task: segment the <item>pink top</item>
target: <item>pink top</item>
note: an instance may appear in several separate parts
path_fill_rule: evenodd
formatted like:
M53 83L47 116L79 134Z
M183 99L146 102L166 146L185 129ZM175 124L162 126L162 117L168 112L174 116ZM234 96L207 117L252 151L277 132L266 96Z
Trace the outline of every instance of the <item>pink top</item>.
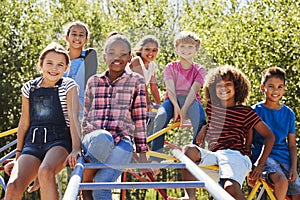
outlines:
M171 79L173 80L175 85L176 95L180 95L187 96L194 82L198 82L199 83L203 86L206 72L206 69L202 66L196 63L193 63L191 67L188 69L183 69L181 65L180 61L175 61L166 65L165 69L164 70L164 81L166 81ZM196 91L196 99L200 102L201 102L200 91ZM168 98L168 91L166 94L166 98Z

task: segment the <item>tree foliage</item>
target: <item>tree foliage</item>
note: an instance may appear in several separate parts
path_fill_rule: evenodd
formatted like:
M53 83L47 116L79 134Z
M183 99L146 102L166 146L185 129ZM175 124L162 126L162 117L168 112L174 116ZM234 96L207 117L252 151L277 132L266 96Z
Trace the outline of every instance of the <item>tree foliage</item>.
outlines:
M259 89L261 70L271 66L278 66L284 68L287 73L287 90L283 102L295 111L297 119L297 133L299 138L300 111L299 107L300 85L299 65L300 57L300 9L300 2L295 0L262 0L258 1L236 0L190 1L148 0L91 0L87 1L83 0L74 1L68 0L39 1L35 0L2 0L0 4L1 30L0 43L1 77L0 128L1 132L17 127L21 109L21 93L20 89L26 81L40 75L36 70L39 53L50 41L57 41L64 45L64 28L66 23L77 20L87 23L92 33L87 46L96 48L100 60L98 71L102 72L107 68L102 61L103 47L107 33L115 29L128 37L134 47L140 38L147 34L154 34L160 41L160 50L157 60L158 65L157 76L160 89L164 94L163 73L163 68L169 62L177 59L174 51L173 40L175 34L182 30L190 30L196 32L201 37L201 48L195 60L203 65L208 69L220 64L229 64L241 68L249 78L252 84L251 96L248 103L250 105L262 100L263 96Z

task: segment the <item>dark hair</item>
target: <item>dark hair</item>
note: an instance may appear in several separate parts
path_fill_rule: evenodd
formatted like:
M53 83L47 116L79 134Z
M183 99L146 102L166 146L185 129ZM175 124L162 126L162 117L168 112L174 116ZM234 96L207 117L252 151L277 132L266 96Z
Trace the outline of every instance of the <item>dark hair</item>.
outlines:
M122 34L115 30L114 30L110 32L106 35L106 40L107 40L111 37L115 35L119 34L123 35Z
M104 47L104 51L107 52L107 47L113 43L113 42L117 41L121 41L125 43L128 47L129 49L129 54L131 54L131 45L129 40L124 35L120 34L115 34L117 35L114 35L110 37L107 39Z
M149 43L154 43L158 46L156 47L159 48L159 40L153 35L147 35L140 39L140 40L136 45L134 49L133 48L133 52L134 56L140 56L141 58L141 51L144 46Z
M248 79L244 73L237 68L232 66L226 65L224 65L210 70L206 76L205 80L204 89L204 94L206 98L214 102L219 103L219 99L216 94L216 84L223 80L226 81L231 81L234 83L235 93L235 103L238 104L242 104L246 102L248 98L250 89L250 83Z
M89 37L90 33L89 28L88 30L88 25L84 23L79 21L74 21L76 22L72 22L66 25L69 25L67 26L66 35L69 36L70 32L72 28L72 27L76 26L80 26L80 27L84 28L84 29L86 32L86 39Z
M64 55L66 60L66 65L69 65L70 63L70 58L68 53L64 47L58 43L54 42L51 43L45 47L43 51L41 53L39 57L38 68L39 70L41 66L42 65L45 58L48 53L53 51L54 52Z
M282 68L276 67L271 67L266 69L262 72L262 76L261 83L262 85L266 85L265 84L270 78L275 77L280 79L283 80L283 81L285 85L285 74L286 74L284 70Z

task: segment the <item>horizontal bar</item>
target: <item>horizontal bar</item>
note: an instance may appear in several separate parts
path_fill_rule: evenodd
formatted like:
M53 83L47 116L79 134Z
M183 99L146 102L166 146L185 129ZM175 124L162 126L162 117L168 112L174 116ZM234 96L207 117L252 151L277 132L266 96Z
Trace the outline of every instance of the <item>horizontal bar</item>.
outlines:
M151 188L155 189L174 188L201 188L205 187L205 183L202 181L179 181L177 182L126 182L118 183L112 182L84 183L80 183L80 190L90 190L109 189L146 189Z
M1 133L0 134L0 138L7 136L12 134L17 133L18 129L19 128L15 128Z
M157 168L184 168L187 166L183 163L172 163L168 164L156 163L131 163L119 165L120 164L100 164L84 163L85 168L90 168L98 169L105 168L124 169L136 168L138 169Z

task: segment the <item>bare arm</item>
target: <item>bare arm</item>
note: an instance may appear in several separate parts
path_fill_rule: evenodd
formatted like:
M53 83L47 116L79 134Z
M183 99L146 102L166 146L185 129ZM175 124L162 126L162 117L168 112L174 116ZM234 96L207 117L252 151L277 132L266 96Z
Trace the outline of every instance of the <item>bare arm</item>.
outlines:
M150 89L155 103L160 105L161 103L160 95L158 89L156 80L155 76L152 76L150 82Z
M143 71L141 65L141 64L138 57L133 57L135 58L132 58L130 65L129 65L131 69L133 72L137 72L138 73L144 77Z
M72 168L73 167L74 167L76 163L77 157L81 155L81 133L79 119L79 108L80 104L79 104L77 87L73 87L68 91L67 96L67 104L68 114L70 122L70 128L72 143L72 150L71 154L67 157L66 162L68 162Z
M291 166L288 179L292 182L295 181L298 175L297 172L297 149L296 140L296 136L297 135L289 133L291 134L288 134L288 145L290 156Z
M20 119L18 126L17 141L17 149L18 151L23 149L24 143L24 139L27 132L30 126L30 118L29 103L29 99L22 95L22 111ZM20 152L17 152L16 154L16 158L17 160L20 155Z
M196 98L196 94L200 89L203 86L198 82L194 82L190 90L183 106L181 110L182 112L182 116L183 114L184 119L186 119L186 114L188 110L188 109L192 103L195 99Z
M168 96L170 100L174 107L174 119L173 119L174 121L181 120L182 120L182 117L181 116L179 104L178 105L177 99L175 87L174 81L172 79L165 81L167 92L168 90Z
M252 172L250 177L254 179L257 179L261 177L264 166L267 159L272 149L275 139L275 137L273 133L267 125L262 121L261 121L254 126L254 127L264 139L264 145L262 149L262 151L259 158L258 157L257 163Z

